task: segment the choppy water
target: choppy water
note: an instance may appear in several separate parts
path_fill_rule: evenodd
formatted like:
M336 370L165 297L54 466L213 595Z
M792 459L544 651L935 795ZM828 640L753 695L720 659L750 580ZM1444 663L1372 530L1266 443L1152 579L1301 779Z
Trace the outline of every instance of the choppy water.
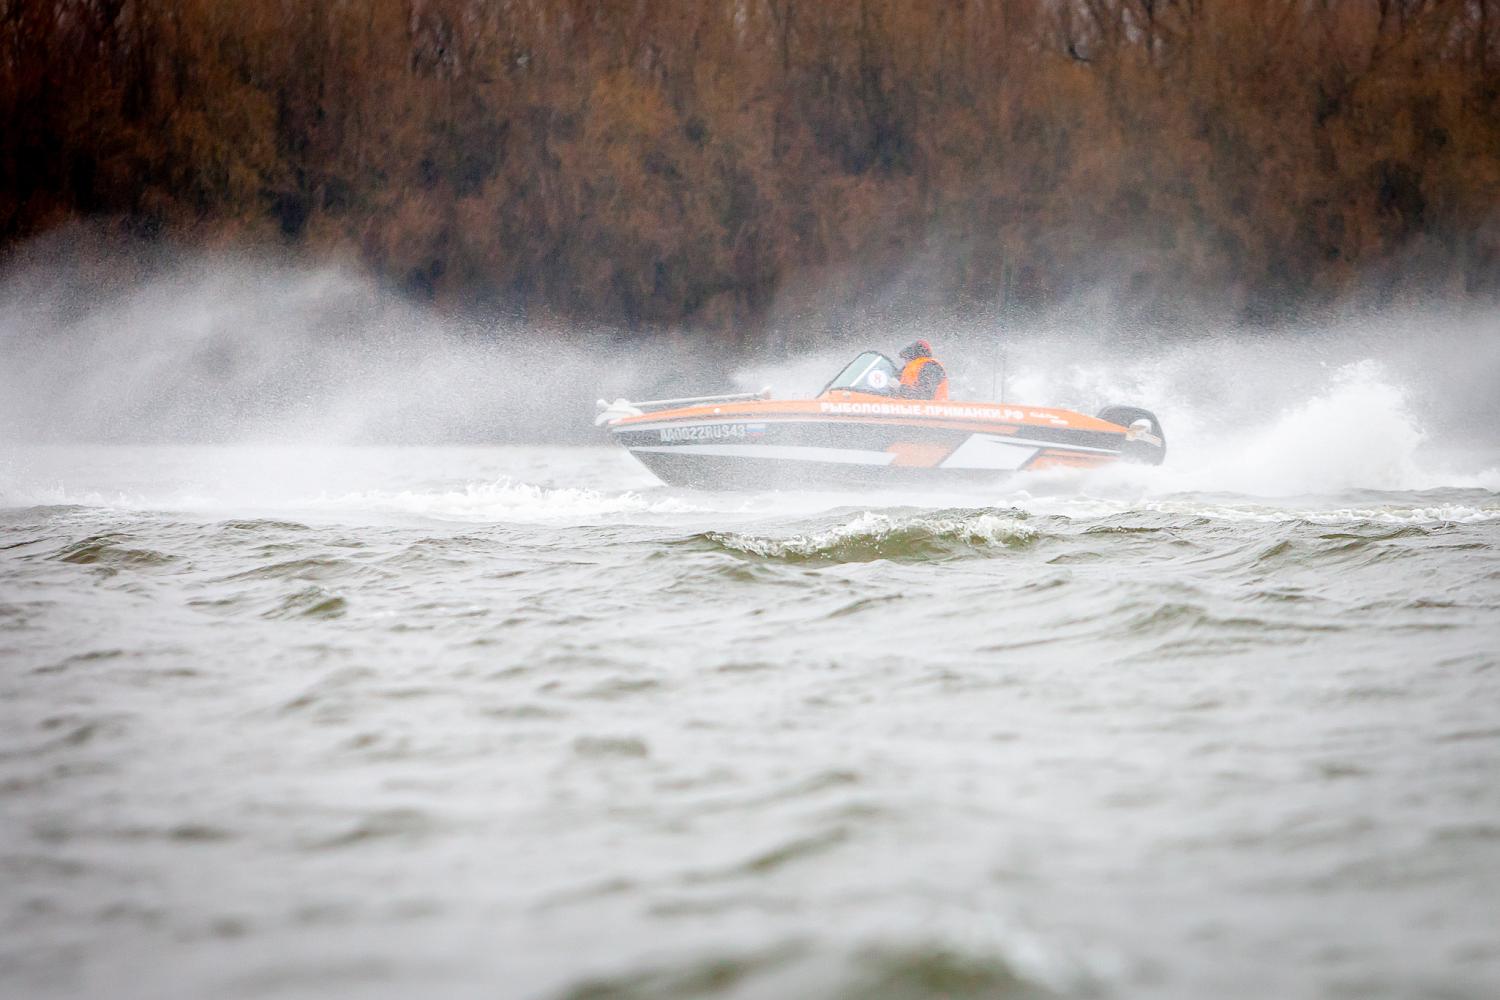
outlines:
M1342 489L1287 500L1188 491L1146 469L1119 480L1035 479L970 496L712 495L664 490L619 452L597 449L57 448L0 452L0 995L136 997L459 996L511 997L1493 997L1500 986L1500 494L1479 485L1385 492Z

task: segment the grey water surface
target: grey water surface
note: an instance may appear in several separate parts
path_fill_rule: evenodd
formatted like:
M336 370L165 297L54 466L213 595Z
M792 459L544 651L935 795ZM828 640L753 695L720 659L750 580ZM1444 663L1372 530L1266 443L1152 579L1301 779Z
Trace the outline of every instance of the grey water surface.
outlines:
M622 452L589 448L57 448L0 452L0 996L39 997L1474 997L1500 996L1500 493L1474 484L1265 497L1174 488L1172 481L1028 481L961 495L704 494L660 488Z

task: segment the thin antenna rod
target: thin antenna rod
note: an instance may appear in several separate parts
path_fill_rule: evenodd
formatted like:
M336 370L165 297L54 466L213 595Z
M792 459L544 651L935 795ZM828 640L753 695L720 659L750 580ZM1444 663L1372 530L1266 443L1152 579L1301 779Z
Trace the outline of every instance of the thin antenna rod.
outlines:
M994 364L992 370L992 394L996 402L1003 402L1006 394L1005 377L1005 355L1001 338L997 335L994 344ZM1002 263L998 312L1001 318L1002 330L1011 290L1012 269L1008 263Z

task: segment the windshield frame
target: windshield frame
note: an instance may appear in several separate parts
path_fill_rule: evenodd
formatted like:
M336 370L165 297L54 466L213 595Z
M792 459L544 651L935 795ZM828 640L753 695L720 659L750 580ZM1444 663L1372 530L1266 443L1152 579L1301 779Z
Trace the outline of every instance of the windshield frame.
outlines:
M869 350L858 354L841 368L838 372L819 392L820 396L834 389L836 384L863 358L870 356L870 361L849 382L857 383L864 378L883 361L889 368L893 377L890 392L884 392L873 387L853 388L846 386L837 387L842 391L859 392L874 395L896 395L899 376L899 369L889 357L879 351Z

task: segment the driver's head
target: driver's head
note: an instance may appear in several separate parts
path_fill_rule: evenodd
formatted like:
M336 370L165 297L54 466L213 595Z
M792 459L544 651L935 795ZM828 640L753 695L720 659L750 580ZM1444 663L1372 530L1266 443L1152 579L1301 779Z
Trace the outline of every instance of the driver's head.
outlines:
M924 339L919 339L910 343L900 352L900 356L903 360L910 361L920 357L932 357L932 351L930 343Z

